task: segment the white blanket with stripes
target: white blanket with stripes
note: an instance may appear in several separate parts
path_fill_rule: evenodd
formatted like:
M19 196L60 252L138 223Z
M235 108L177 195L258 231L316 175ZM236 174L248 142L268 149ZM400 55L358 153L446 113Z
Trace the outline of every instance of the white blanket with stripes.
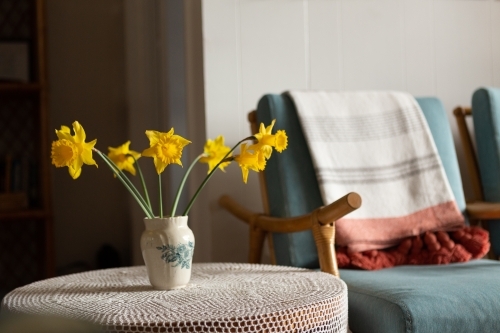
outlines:
M399 92L337 92L315 91L289 91L290 95L294 101L307 143L311 153L324 203L328 204L350 192L359 192L363 201L362 207L337 222L336 237L337 245L347 246L350 251L362 251L389 247L397 244L404 238L421 234L426 231L444 230L449 231L464 225L464 220L457 206L425 118L416 100L410 94Z

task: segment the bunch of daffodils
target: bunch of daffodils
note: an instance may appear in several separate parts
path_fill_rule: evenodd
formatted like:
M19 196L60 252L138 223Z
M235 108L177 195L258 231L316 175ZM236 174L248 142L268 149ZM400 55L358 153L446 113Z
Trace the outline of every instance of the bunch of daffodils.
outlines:
M58 167L68 167L69 175L76 180L81 174L83 164L98 166L92 154L96 153L112 171L115 177L119 179L136 200L148 218L155 218L146 186L138 161L143 156L152 158L159 177L160 190L159 195L159 216L164 217L161 190L161 174L169 164L177 164L182 166L181 160L183 148L192 142L174 133L173 127L168 133L150 130L145 132L151 146L140 153L130 149L130 140L118 147L109 147L107 155L95 148L97 139L85 143L86 135L80 123L76 120L73 124L73 134L68 126L61 126L60 130L55 131L58 139L52 142L51 153L52 164ZM274 121L267 127L261 123L258 133L244 139L231 148L225 146L223 136L219 136L214 140L207 140L204 147L204 152L193 161L187 170L179 186L171 211L170 216L175 216L178 202L186 180L194 165L199 162L208 164L208 173L188 204L182 215L187 215L199 193L217 169L224 170L232 161L236 162L242 170L243 182L247 183L249 170L257 172L264 170L267 161L271 156L273 149L281 153L287 147L288 139L285 131L279 130L272 135ZM141 180L143 189L142 193L136 188L124 172L124 170L134 176L138 173ZM240 145L240 154L233 156L233 151ZM245 142L252 141L251 145Z

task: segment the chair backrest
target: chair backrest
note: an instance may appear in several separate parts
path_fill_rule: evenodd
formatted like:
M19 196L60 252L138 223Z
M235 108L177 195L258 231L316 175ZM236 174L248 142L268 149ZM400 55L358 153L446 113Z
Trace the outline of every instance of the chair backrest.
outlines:
M466 118L472 116L472 108L459 106L454 109L454 114L459 132L461 144L464 155L469 178L471 184L474 197L471 201L484 201L483 192L480 178L480 174L473 142L468 127Z
M480 88L474 92L472 99L472 113L477 152L477 162L479 169L483 200L489 202L500 202L500 88ZM490 220L488 223L488 228L492 245L492 251L497 258L500 254L500 220Z
M491 202L500 202L500 88L482 88L475 91L472 98L472 116L474 121L474 125L477 151L477 156L480 173L484 199Z
M308 147L304 137L294 104L290 97L286 94L267 94L260 99L257 109L257 121L267 124L276 119L276 128L285 129L289 137L288 148L283 153L274 155L268 162L264 176L268 202L263 205L269 208L270 216L291 217L306 214L323 205L322 199ZM435 98L417 98L428 123L457 203L461 211L465 212L465 202L457 159L452 134L446 113L440 101ZM282 265L311 268L319 267L317 252L313 237L310 231L294 233L276 233L272 235L272 242L274 246L274 254L276 263Z

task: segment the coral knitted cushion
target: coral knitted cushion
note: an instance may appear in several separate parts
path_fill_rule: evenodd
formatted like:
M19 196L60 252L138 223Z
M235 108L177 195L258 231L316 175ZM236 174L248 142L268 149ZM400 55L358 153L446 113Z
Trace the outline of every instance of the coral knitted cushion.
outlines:
M391 267L398 265L414 265L445 264L457 262L463 262L473 259L478 259L484 256L490 250L489 236L487 231L478 227L464 227L454 232L447 232L441 231L431 232L427 232L422 235L406 238L398 245L388 249L359 252L348 252L346 247L337 247L337 261L340 268L357 268L369 270L373 270Z

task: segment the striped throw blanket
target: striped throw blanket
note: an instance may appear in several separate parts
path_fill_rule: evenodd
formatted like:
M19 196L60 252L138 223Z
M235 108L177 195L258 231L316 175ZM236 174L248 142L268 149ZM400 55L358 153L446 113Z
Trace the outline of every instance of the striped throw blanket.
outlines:
M362 207L336 223L336 245L347 247L348 252L357 252L386 248L400 244L406 238L423 234L427 232L456 230L464 227L464 219L458 208L424 116L416 100L410 94L399 92L361 92L289 91L290 95L294 101L306 140L309 146L324 202L329 203L352 191L359 193L363 199Z

